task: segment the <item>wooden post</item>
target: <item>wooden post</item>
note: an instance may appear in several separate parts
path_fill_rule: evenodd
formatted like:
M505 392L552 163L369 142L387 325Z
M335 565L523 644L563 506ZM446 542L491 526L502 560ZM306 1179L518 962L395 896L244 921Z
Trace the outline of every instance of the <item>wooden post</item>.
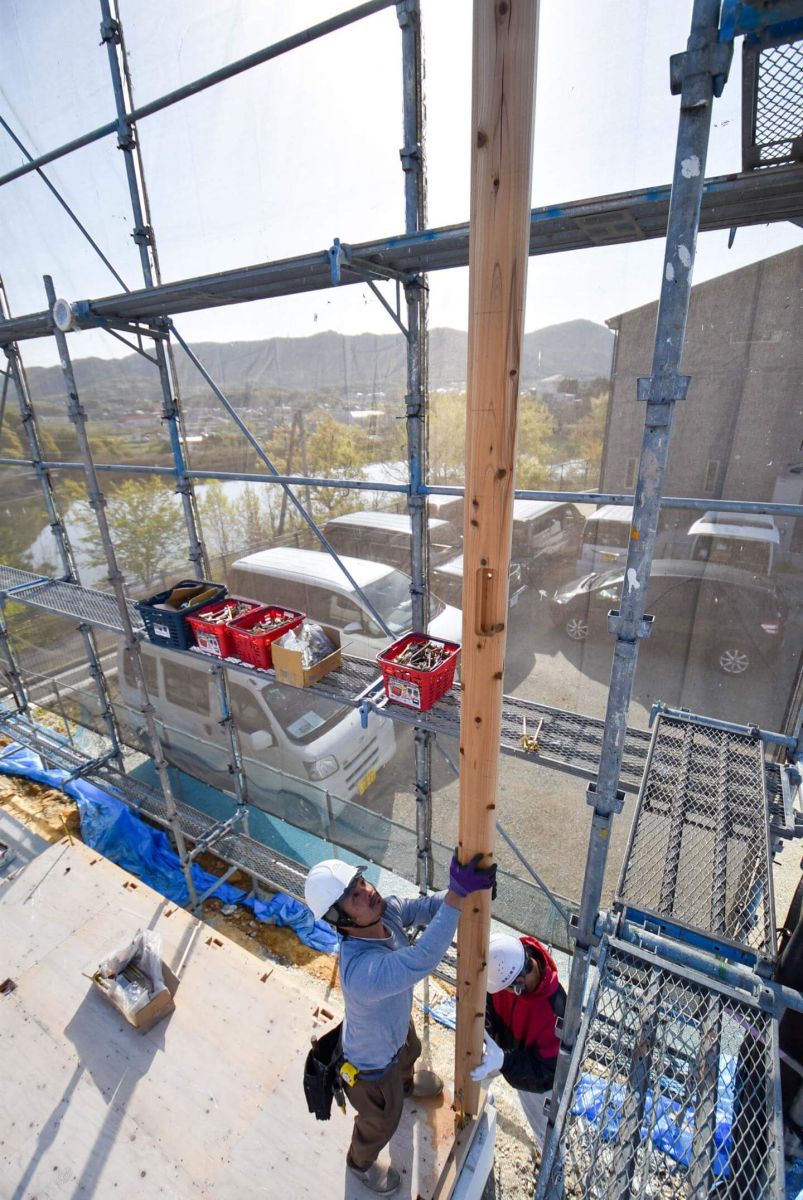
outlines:
M459 851L462 862L481 851L490 862L495 838L498 764L506 632L516 441L516 420L531 203L530 198L538 0L474 0L472 139L472 176L469 269L468 393L467 398L464 569ZM489 893L465 905L458 932L458 1008L455 1073L456 1109L472 1116L477 1110L479 1087L469 1076L482 1054L490 909Z

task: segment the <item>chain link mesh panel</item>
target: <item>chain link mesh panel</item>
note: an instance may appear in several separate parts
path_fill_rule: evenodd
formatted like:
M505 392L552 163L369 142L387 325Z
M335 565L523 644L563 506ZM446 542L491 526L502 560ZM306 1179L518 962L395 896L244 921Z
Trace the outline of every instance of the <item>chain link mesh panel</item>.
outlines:
M803 41L799 41L757 49L745 49L743 64L744 109L743 118L743 167L747 170L798 162L803 155Z
M728 1200L765 1200L782 1194L776 1090L778 1071L775 1021L752 1004L731 998L658 962L611 949L605 958L588 1017L575 1052L568 1099L558 1112L556 1153L539 1184L539 1196L555 1200L621 1200L649 1197L659 1200L705 1200L713 1195Z
M659 717L633 824L630 846L625 857L618 895L620 901L772 957L775 945L769 854L768 818L762 742L757 738L671 718Z

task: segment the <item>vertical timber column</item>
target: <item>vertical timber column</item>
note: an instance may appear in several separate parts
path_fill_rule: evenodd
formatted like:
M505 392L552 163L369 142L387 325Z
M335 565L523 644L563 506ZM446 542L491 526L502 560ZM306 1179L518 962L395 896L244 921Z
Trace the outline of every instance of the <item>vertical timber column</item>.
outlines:
M531 172L538 0L474 0L472 136L472 178L469 264L469 313L464 552L464 603L460 785L459 856L464 862L481 852L489 862L494 845L503 673L505 651L520 358L529 238ZM454 1096L465 1114L476 1114L479 1090L468 1074L481 1058L484 1024L487 953L491 897L485 892L465 905L458 932L458 1009Z

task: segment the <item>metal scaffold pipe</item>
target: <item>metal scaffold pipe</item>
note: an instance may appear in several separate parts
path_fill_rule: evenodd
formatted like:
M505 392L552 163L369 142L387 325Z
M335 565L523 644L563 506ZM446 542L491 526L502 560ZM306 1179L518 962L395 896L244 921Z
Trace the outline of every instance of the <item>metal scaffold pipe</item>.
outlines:
M623 795L618 789L628 711L635 677L639 640L649 635L650 621L645 615L646 592L655 547L661 499L675 404L685 398L690 379L679 374L686 328L714 96L719 93L727 73L732 46L718 44L719 0L695 0L687 50L672 61L672 91L681 95L677 144L651 375L638 381L638 399L645 403L645 423L620 608L608 620L616 636L597 784L589 786L588 801L593 811L578 926L553 1101L550 1107L550 1129L554 1129L558 1099L567 1077L570 1056L577 1038L614 815L622 809Z
M74 428L83 464L90 506L95 514L108 569L108 577L114 593L124 634L126 652L130 653L132 667L142 702L141 710L145 720L154 760L165 802L168 818L187 885L189 900L194 908L197 904L197 896L186 846L155 721L154 712L149 697L137 639L131 621L124 589L124 579L118 565L105 510L105 501L94 466L93 456L86 428L86 414L80 402L66 336L54 323L53 327L67 398L69 416ZM51 276L44 276L48 307L52 311L56 296Z

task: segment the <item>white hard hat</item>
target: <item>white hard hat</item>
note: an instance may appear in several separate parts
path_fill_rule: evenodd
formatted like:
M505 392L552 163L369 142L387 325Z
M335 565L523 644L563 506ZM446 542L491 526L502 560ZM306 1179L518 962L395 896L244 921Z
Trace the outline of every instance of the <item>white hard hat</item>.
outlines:
M311 869L305 881L305 899L316 920L325 919L334 924L338 921L338 913L333 907L343 896L358 875L364 872L365 866L354 866L338 860L323 860Z
M488 959L487 988L489 993L496 993L510 986L525 967L526 957L524 946L519 939L509 935L494 935L490 938Z

